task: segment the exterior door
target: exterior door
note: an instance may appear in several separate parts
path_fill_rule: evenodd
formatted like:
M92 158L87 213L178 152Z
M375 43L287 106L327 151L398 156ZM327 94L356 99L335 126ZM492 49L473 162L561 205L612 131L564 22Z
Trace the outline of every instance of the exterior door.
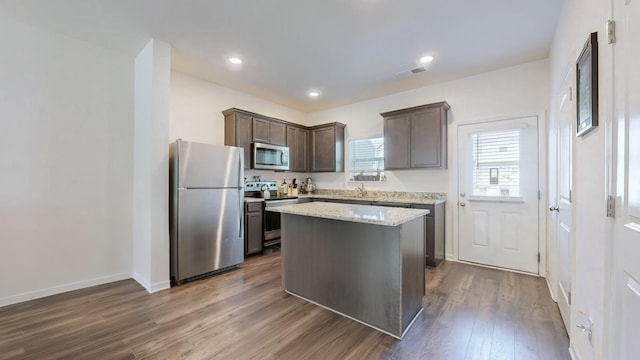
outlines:
M538 117L528 117L458 126L458 225L459 259L465 261L539 274L538 217L539 191L538 182Z
M573 227L572 214L572 142L574 131L572 124L575 117L575 103L573 99L572 85L575 81L573 65L561 88L565 90L557 97L557 113L556 132L558 139L557 143L556 178L556 194L555 203L550 206L551 215L554 221L556 238L558 280L557 287L557 301L566 329L570 329L571 305L571 291L573 268L573 244L572 231Z
M618 204L613 221L611 275L613 294L613 302L610 307L612 314L612 320L609 346L611 359L637 359L640 352L640 344L637 327L640 322L640 261L638 257L640 252L640 70L637 63L640 56L640 2L626 0L614 0L614 13L616 21L617 42L614 46L614 87L615 91L614 108L614 136L612 140L612 187Z

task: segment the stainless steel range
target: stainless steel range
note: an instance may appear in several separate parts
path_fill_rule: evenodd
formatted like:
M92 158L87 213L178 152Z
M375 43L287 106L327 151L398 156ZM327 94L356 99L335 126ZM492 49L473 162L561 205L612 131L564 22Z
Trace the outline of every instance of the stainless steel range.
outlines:
M264 198L265 210L266 208L298 203L298 196L278 197L276 181L249 181L245 183L245 197ZM263 220L264 228L263 247L267 247L280 244L281 230L280 224L281 218L280 213L268 211L264 211ZM264 192L267 191L268 195Z
M281 214L277 212L266 211L267 208L299 203L297 197L291 197L289 198L279 198L265 199L264 224L264 247L280 244L281 232Z

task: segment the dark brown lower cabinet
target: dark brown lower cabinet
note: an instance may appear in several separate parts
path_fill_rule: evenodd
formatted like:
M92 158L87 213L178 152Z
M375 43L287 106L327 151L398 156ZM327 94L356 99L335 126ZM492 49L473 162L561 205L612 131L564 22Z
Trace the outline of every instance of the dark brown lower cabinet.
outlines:
M445 211L444 213L445 203L441 203L437 204L413 204L413 208L424 209L430 210L430 214L426 216L426 227L425 244L426 248L425 257L425 262L427 266L434 267L438 266L444 259L445 255Z
M264 202L249 202L245 204L245 257L249 255L262 252L263 248L263 237L264 233L263 224L263 212Z

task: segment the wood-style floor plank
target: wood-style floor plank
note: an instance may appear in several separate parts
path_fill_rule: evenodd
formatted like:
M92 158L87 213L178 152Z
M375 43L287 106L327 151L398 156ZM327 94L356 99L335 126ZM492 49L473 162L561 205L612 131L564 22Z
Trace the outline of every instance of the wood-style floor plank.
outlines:
M544 279L447 261L437 269L426 269L427 293L423 300L424 311L402 341L285 293L281 287L280 253L249 258L242 268L150 295L133 280L121 281L0 308L0 359L259 359L264 360L339 359L569 359L568 340L556 305L550 298Z

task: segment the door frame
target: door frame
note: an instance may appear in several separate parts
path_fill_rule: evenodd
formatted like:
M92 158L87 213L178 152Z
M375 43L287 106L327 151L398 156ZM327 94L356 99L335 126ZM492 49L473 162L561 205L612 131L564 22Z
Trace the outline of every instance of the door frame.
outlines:
M460 126L470 125L528 117L537 117L538 121L538 137L537 141L538 151L538 188L540 192L538 203L538 246L540 254L540 259L537 276L544 276L544 272L546 268L546 207L541 205L546 204L547 191L546 186L546 155L547 137L546 130L547 126L546 114L546 110L535 113L524 113L511 115L490 117L458 121L455 124L455 131L450 132L449 141L452 145L450 149L451 157L451 168L449 186L450 200L452 216L453 230L452 234L453 244L453 251L451 260L464 263L465 261L459 259L459 233L458 229L459 223L458 207L457 202L459 190L458 177L459 156L458 147L458 139ZM531 275L533 274L507 269L500 268L498 269ZM492 266L486 265L481 265L492 268Z

